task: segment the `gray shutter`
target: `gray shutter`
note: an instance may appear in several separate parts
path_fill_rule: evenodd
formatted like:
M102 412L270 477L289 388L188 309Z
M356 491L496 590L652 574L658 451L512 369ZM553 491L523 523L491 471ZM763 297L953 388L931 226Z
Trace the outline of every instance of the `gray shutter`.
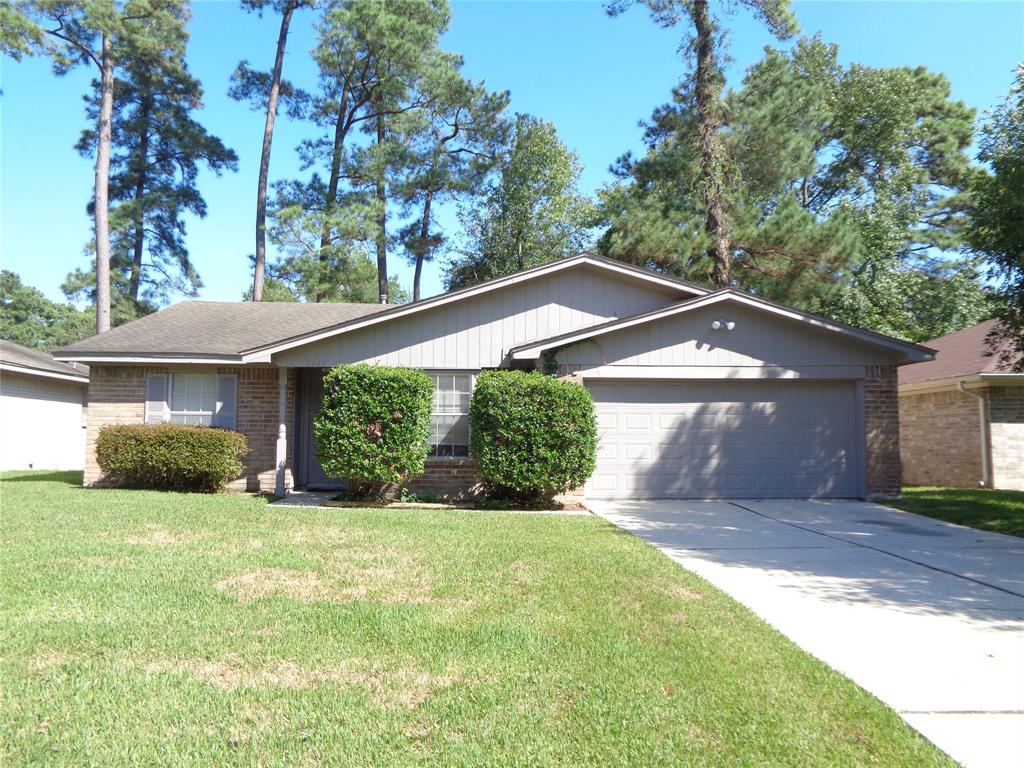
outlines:
M168 386L169 376L165 374L148 374L146 388L145 423L150 424L158 424L167 420L168 412Z
M218 375L218 384L217 406L212 421L213 426L229 429L235 429L236 425L237 377L233 375Z

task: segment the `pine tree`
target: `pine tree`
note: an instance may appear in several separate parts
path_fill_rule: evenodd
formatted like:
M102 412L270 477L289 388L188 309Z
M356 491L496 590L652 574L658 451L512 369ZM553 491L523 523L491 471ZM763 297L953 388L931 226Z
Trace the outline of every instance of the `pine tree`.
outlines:
M717 288L732 285L730 225L727 216L725 194L728 159L723 147L721 133L724 120L722 100L724 81L721 66L722 53L719 25L710 13L708 0L640 0L649 10L656 23L663 27L672 27L682 22L692 24L693 32L685 49L695 58L693 81L693 99L698 149L698 190L703 209L704 227L708 240L707 251L712 264L712 281ZM777 39L787 39L797 32L797 23L789 8L789 0L740 0L739 4L747 8L766 25ZM610 14L617 15L629 8L636 0L612 0L608 7Z
M185 61L187 15L182 8L173 36L169 28L162 54L155 63L133 49L130 43L119 53L115 69L115 96L112 113L112 150L109 199L113 206L110 219L114 305L124 304L124 316L140 315L166 300L173 292L194 296L202 284L185 247L185 213L203 217L208 209L196 183L200 163L216 173L236 169L236 154L207 132L190 114L201 105L202 90L198 81L189 74ZM69 295L80 295L95 281L92 274L79 271L71 275L64 286ZM85 130L76 148L85 156L96 152L97 131ZM98 96L89 105L90 118L99 113Z
M268 77L251 69L245 61L241 62L233 76L233 84L228 94L239 100L256 100L265 93L265 121L257 188L255 236L256 241L252 301L262 301L266 262L266 204L269 180L269 169L275 123L282 92L282 74L284 57L292 18L297 9L308 4L308 0L240 0L244 9L262 14L267 7L272 7L281 17L273 67Z
M183 12L183 0L82 0L78 2L54 2L50 0L22 0L16 4L6 2L3 7L3 29L0 40L3 51L16 58L26 54L42 53L51 57L56 74L61 75L82 64L95 66L99 74L98 105L96 112L96 156L94 180L93 211L94 226L96 330L98 334L109 329L111 320L110 269L109 181L114 93L114 73L117 50L129 45L142 62L156 64L165 46L166 38L174 36L178 18Z

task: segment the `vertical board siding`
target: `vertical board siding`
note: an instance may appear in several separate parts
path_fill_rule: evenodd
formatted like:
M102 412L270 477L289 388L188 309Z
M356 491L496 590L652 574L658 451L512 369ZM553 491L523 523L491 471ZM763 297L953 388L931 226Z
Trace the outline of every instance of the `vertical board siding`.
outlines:
M882 353L864 344L785 318L775 318L747 307L715 305L628 328L566 347L557 354L558 364L575 369L602 366L716 366L722 367L805 366L845 366L879 364ZM711 322L719 317L734 321L737 326L731 331L711 329Z
M457 301L274 355L277 365L303 367L327 367L341 363L365 362L406 367L473 370L499 366L510 347L670 304L686 297L669 289L608 274L601 270L588 268L557 273L546 279L513 284L497 292Z

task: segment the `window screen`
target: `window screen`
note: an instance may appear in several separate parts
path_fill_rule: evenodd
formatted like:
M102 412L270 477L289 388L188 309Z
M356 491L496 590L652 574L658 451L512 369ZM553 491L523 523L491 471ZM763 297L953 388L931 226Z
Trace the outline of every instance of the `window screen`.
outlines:
M474 375L466 373L434 373L430 374L435 384L435 390L431 418L430 455L440 457L469 457L469 409L474 380Z

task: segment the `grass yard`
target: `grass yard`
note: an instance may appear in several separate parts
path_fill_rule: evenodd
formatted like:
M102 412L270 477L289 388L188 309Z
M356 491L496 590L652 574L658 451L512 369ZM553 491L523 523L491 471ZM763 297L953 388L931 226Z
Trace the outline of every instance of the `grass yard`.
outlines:
M764 766L949 766L953 763L870 695L807 655L736 603L641 542L594 517L461 511L276 509L256 498L81 489L77 474L20 474L0 480L3 555L0 654L0 765L127 765Z
M989 531L1024 537L1024 492L986 489L971 489L944 487L904 487L900 500L886 501L887 505L911 512L949 522Z

